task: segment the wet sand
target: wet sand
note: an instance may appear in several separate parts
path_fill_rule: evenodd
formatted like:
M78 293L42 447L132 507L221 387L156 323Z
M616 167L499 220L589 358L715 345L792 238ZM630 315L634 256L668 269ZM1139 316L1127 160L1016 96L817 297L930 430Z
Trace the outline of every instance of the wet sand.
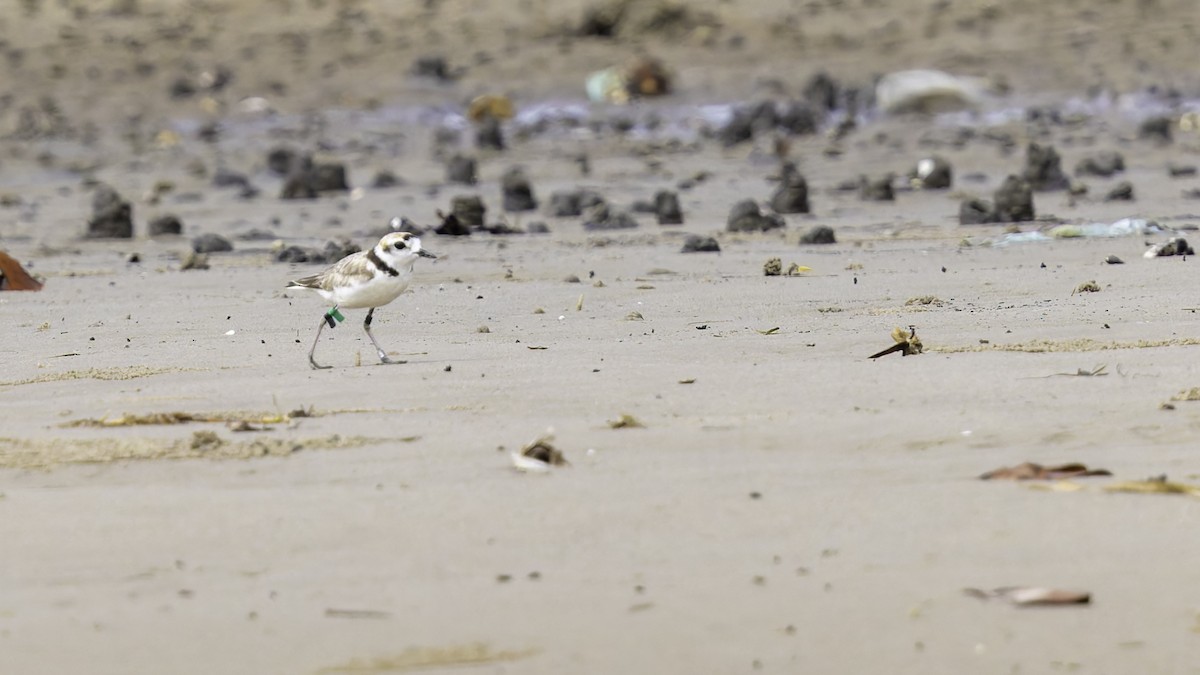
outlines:
M19 196L0 223L0 245L47 283L40 293L1 293L0 537L9 544L0 587L0 671L61 673L722 672L1186 672L1195 665L1198 618L1195 527L1200 505L1192 496L1108 494L1103 485L1154 476L1199 483L1200 402L1170 400L1199 383L1191 258L1143 259L1144 244L1167 234L1000 245L1006 225L958 226L961 198L987 197L1020 166L1027 141L1055 143L1067 168L1101 148L1122 151L1128 170L1110 179L1086 178L1089 194L1035 193L1040 226L1146 217L1173 229L1197 225L1196 177L1168 178L1167 163L1196 163L1200 139L1181 134L1168 146L1137 139L1138 116L1113 109L1077 125L1036 125L1019 116L988 128L1012 134L1012 151L980 135L960 148L919 142L954 134L947 119L868 120L830 157L827 134L794 139L790 153L808 179L814 214L789 217L782 233L725 233L728 208L742 198L768 199L778 167L767 138L725 150L714 142L545 133L482 156L479 186L445 186L428 125L407 124L383 140L344 112L298 136L304 112L337 78L289 87L276 121L221 116L234 140L207 145L190 135L155 147L156 131L204 121L198 101L166 103L159 87L131 145L115 121L92 146L75 137L6 139L1 191ZM305 358L324 304L282 286L321 265L274 263L273 242L237 239L256 227L289 244L316 245L344 236L364 246L398 212L428 226L456 194L480 194L498 220L501 173L522 164L544 206L553 191L588 186L623 208L704 170L712 176L680 194L686 224L664 228L642 213L636 230L585 232L579 219L522 213L509 223L547 222L550 235L422 236L438 261L419 260L410 292L378 312L372 330L401 365L378 366L356 310L322 338L317 357L334 369L313 372ZM407 184L308 201L283 201L263 158L280 141L346 162L355 187L387 167ZM364 55L343 106L378 97L384 111L431 105L454 110L510 65L473 66L458 84L436 87L398 75L394 90L370 87L386 56ZM630 108L628 114L743 98L779 42L757 41L700 87L697 67L682 67L679 97ZM577 45L544 80L501 79L521 101L582 101L579 74L629 53L633 39ZM862 174L903 173L933 151L952 161L958 178L952 191L900 191L892 203L865 202L837 186ZM135 204L134 240L81 240L92 196L84 177L110 183ZM976 480L985 471L1022 462L1083 462L1116 475L1076 480L1072 491ZM295 15L260 42L267 54L288 30L313 31L306 69L341 56L329 18L337 8L294 3ZM961 589L1041 585L1092 592L1088 606L1026 609L965 596ZM1086 98L1087 75L1067 68L1027 76L1007 65L1018 98ZM540 476L515 472L508 454L549 429L571 465ZM178 270L193 235L227 235L236 250L209 256L210 270ZM97 32L152 32L168 21L145 2L137 15L98 20ZM215 166L246 172L263 195L249 201L210 184ZM88 84L77 97L60 93L72 119L123 119L111 96L84 113ZM891 344L893 326L916 326L925 354L866 358ZM216 421L110 427L89 422L177 411ZM855 16L853 8L808 17L806 50ZM881 68L850 50L829 54L829 69L850 80ZM943 66L961 47L948 38L928 56L903 46L897 64ZM737 2L723 19L747 36L769 7ZM184 236L148 239L145 221L168 211L184 220ZM1138 12L1121 2L1094 20L1100 38ZM812 268L799 277L763 277L763 263L772 256ZM432 37L411 27L410 44L391 47L401 71ZM800 246L798 236L814 224L834 227L838 244ZM687 233L716 236L720 254L679 252ZM556 42L535 40L509 58L537 67ZM669 59L717 57L686 39L663 50ZM1180 41L1153 60L1136 47L1157 74L1188 53ZM1135 184L1136 202L1105 202L1102 195L1121 179ZM211 31L222 46L260 29L232 30L229 16ZM1120 82L1135 67L1102 51L1109 79ZM1148 34L1172 38L1170 22L1156 13L1143 23ZM996 36L1021 34L1017 14L1001 11ZM239 72L238 87L275 71L259 61ZM143 197L159 179L175 183L154 205ZM506 40L486 33L482 48L500 54ZM589 153L592 174L581 177L574 156ZM466 10L446 2L431 24ZM919 22L902 19L898 35L917 36ZM264 430L235 432L226 421L245 420ZM38 25L57 30L49 4ZM905 18L904 3L875 10ZM629 414L642 428L610 427ZM1093 280L1100 292L1073 292Z

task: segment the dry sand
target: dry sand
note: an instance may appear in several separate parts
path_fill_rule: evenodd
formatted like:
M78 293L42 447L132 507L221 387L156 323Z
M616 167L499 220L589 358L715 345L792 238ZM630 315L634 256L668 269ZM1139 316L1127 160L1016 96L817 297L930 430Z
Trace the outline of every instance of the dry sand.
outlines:
M1103 478L1077 479L1078 491L976 481L981 472L1022 462L1086 462L1127 480L1159 475L1199 483L1200 402L1161 403L1200 383L1193 259L1142 259L1143 236L997 245L1005 226L957 226L959 199L990 194L1020 163L1027 140L1056 143L1068 168L1095 149L1120 149L1129 169L1115 179L1089 179L1090 197L1037 193L1038 214L1078 223L1142 216L1176 228L1200 223L1197 203L1180 196L1198 180L1166 178L1166 163L1197 163L1200 138L1183 135L1166 147L1135 139L1138 117L1115 110L1076 125L999 124L1017 143L1012 153L985 139L937 149L963 174L985 174L948 192L901 191L894 203L867 203L835 186L862 173L903 172L928 151L917 139L954 135L943 119L873 120L845 139L842 156L826 156L827 136L796 139L790 151L811 184L814 216L789 216L785 233L723 233L730 204L771 194L769 143L723 150L710 141L672 147L635 137L577 140L563 134L519 140L504 154L483 154L478 187L444 186L427 125L406 124L378 137L379 118L331 111L324 126L298 121L304 109L437 105L450 110L496 81L522 105L546 99L580 104L582 75L654 42L646 35L566 46L553 27L578 15L577 4L517 3L512 12L464 2L425 3L425 11L375 3L263 3L205 14L196 3L144 2L75 19L58 2L2 23L27 72L66 63L61 79L30 76L14 108L50 91L75 125L96 124L94 143L74 135L5 139L0 185L21 202L0 212L0 245L47 282L40 293L0 293L0 541L0 673L737 673L1169 673L1200 672L1200 501L1188 496L1106 494ZM1198 56L1187 2L1159 1L1065 10L1065 3L955 3L930 41L931 10L914 2L816 3L788 12L764 2L701 3L731 29L688 34L657 49L682 75L679 97L634 108L632 115L748 96L765 73L793 92L820 66L850 81L899 66L949 66L974 44L971 74L1007 76L1021 100L1067 101L1095 83L1131 93L1139 70L1156 85L1186 84ZM543 203L554 190L588 186L623 206L705 169L713 176L681 196L687 225L585 233L578 218L519 217L549 222L551 235L422 237L440 259L419 261L410 293L376 313L375 334L404 365L378 366L356 310L323 338L317 356L334 369L310 371L305 358L323 303L282 286L320 266L274 264L269 241L240 241L203 271L178 271L192 235L266 229L293 244L347 236L364 245L396 212L428 225L454 194L478 193L498 212L501 173L524 164ZM211 146L193 138L205 115L200 100L167 101L166 85L250 44L264 56L240 65L231 103L273 78L288 83L277 122L217 116L240 136ZM383 167L407 180L406 186L311 201L282 202L263 157L279 139L348 162L355 186ZM80 176L107 181L135 202L135 240L82 240L91 194ZM1090 590L1092 605L1037 610L964 596L962 589L1016 585ZM550 428L571 465L541 476L514 472L507 455ZM433 86L402 74L416 55L436 50L438 35L467 73L458 85ZM247 172L264 193L248 202L188 171L195 162ZM896 326L915 325L926 353L869 360ZM175 59L162 26L184 23L211 41ZM129 427L88 423L174 411L213 420ZM182 216L185 238L147 239L145 220L164 211ZM815 223L834 226L839 244L800 247L798 234ZM762 264L773 256L813 268L801 277L763 277ZM718 236L721 254L680 254L687 233ZM1104 202L1100 196L1122 178L1136 185L1137 202ZM129 69L137 54L164 64L140 84ZM308 36L306 57L279 55L291 33ZM154 206L140 198L163 178L177 185ZM105 78L88 78L77 55L93 54ZM993 13L985 40L966 19ZM580 178L573 157L587 150L593 173ZM225 421L246 420L267 429L235 433ZM179 130L180 141L154 145L159 129ZM342 77L305 79L335 61ZM1022 61L1040 49L1053 68ZM625 413L642 428L610 428ZM1092 279L1101 292L1072 293ZM362 42L374 25L383 42Z

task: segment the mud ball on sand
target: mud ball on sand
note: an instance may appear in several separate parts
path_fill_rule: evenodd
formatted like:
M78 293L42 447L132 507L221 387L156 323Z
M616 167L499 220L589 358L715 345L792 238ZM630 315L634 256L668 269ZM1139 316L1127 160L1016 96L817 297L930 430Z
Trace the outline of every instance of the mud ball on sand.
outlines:
M1168 117L1152 117L1142 122L1139 128L1138 135L1140 139L1155 141L1161 143L1170 143L1172 140L1172 120Z
M684 220L677 194L675 192L667 190L660 190L655 194L654 203L654 210L659 225L672 225L683 224Z
M627 212L611 209L608 204L600 203L587 209L584 215L583 229L590 231L637 228L638 222Z
M799 243L803 245L808 244L814 244L823 245L836 243L836 239L834 231L830 226L816 226L804 233L800 238Z
M504 138L500 123L496 118L488 116L482 120L477 128L475 137L476 147L483 149L490 149L499 151L503 151L506 147Z
M985 224L997 222L997 218L991 203L985 200L977 199L969 199L961 203L959 214L959 221L960 225L968 225Z
M720 248L719 244L715 238L709 236L693 235L688 235L681 249L681 253L702 252L720 252Z
M434 230L436 234L451 236L466 236L471 234L471 229L460 221L458 217L453 213L446 214L438 210L437 215L442 221L438 227Z
M243 188L250 185L248 177L244 174L222 168L218 168L213 175L212 185L216 187L236 187Z
M105 183L99 183L95 188L92 205L92 216L88 224L87 236L93 238L131 238L133 234L132 207L115 189Z
M347 256L363 250L348 239L328 241L322 249L293 246L286 247L278 252L275 258L277 262L292 263L311 263L328 264L336 262Z
M446 181L450 183L456 183L470 185L476 184L477 180L477 163L474 158L461 155L455 155L446 162Z
M932 156L920 160L910 174L910 178L914 179L922 189L947 189L952 186L953 170L949 162L940 156Z
M785 162L782 168L780 184L770 199L770 206L775 212L784 214L797 213L810 213L810 208L808 198L808 186L805 178L797 169L793 162Z
M442 56L426 55L415 59L411 68L412 74L419 77L427 77L445 83L455 80L459 74L451 69L446 59Z
M467 227L478 226L483 226L485 222L486 207L482 199L477 196L455 196L451 202L451 213L462 224Z
M371 187L375 189L385 189L404 185L404 181L391 170L383 169L376 172L371 183Z
M1030 143L1027 150L1023 172L1022 176L1032 189L1040 191L1048 191L1063 190L1069 188L1069 180L1061 168L1061 158L1053 146L1042 146L1036 143Z
M297 163L301 160L301 156L298 152L291 148L279 146L269 151L266 160L268 168L272 173L281 176L286 176Z
M521 167L512 167L502 176L501 185L504 210L510 212L519 212L535 210L537 205L530 182Z
M578 189L566 191L556 191L551 195L548 207L548 214L555 217L576 217L581 215L585 209L606 202L600 194L590 190Z
M285 180L281 195L281 199L315 199L321 192L349 191L346 170L344 164L333 162L316 163L309 155L300 157L293 163Z
M803 101L788 101L779 115L778 126L790 133L796 135L809 135L817 133L820 121L820 116L813 106Z
M767 260L763 267L763 272L765 276L780 276L783 270L782 266L782 262L780 258L774 257Z
M163 214L151 220L148 224L148 233L150 237L164 236L169 235L178 235L182 233L183 226L181 221L175 214Z
M734 110L732 118L718 131L717 136L724 147L729 147L752 140L756 134L772 130L777 126L779 120L774 102L769 100L764 100L756 103L740 106Z
M864 201L894 201L893 176L889 174L877 179L869 179L865 176L861 176L859 182L859 197Z
M734 232L763 232L786 227L786 224L782 217L776 214L764 214L755 200L751 199L744 199L733 206L727 219L727 231Z
M837 108L840 95L840 88L837 82L825 72L818 72L811 77L804 87L802 93L807 100L825 111L832 111Z
M1014 175L1009 175L994 194L995 212L995 222L1019 222L1033 220L1035 215L1031 187L1027 182Z
M1112 188L1105 197L1105 201L1134 201L1134 189L1132 185L1129 181L1122 181Z
M211 233L207 233L198 236L193 239L192 244L193 251L197 253L227 252L233 250L233 245L229 240L219 234Z
M1087 157L1076 164L1075 169L1075 176L1091 176L1108 177L1125 170L1125 165L1123 157L1120 153L1113 151L1103 151Z

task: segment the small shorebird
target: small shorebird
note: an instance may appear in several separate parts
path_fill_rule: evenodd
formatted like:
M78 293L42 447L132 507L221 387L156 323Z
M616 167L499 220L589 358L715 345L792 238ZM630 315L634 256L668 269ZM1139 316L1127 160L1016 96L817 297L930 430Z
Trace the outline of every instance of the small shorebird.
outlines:
M315 369L330 368L318 364L313 356L322 330L327 323L331 329L344 319L338 308L352 309L370 308L363 323L365 332L375 347L382 363L393 363L371 333L370 327L375 309L391 302L406 290L411 279L414 263L418 257L437 258L434 254L422 249L419 237L407 232L393 232L384 236L372 249L347 256L318 274L291 281L286 288L302 288L314 290L334 306L323 315L309 355L310 364Z

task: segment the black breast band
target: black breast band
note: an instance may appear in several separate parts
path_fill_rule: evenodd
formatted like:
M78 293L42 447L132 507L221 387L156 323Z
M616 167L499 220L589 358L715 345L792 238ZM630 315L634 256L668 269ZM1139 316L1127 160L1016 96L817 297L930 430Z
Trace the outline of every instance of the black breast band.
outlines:
M373 247L367 254L367 258L379 271L384 272L393 277L399 276L399 272L381 259Z

